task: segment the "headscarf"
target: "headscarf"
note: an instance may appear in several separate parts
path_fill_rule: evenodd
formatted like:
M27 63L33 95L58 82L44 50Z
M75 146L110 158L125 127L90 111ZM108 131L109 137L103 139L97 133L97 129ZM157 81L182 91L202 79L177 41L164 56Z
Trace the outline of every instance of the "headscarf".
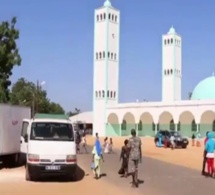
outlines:
M99 156L101 156L102 148L101 149L101 144L99 140L100 139L96 139L95 145L97 154Z

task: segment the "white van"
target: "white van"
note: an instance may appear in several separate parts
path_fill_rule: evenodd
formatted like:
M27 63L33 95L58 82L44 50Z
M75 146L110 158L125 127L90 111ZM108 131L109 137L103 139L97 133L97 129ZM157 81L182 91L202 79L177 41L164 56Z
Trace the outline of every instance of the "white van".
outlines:
M42 176L47 176L51 175L60 176L65 176L68 180L72 180L76 179L77 167L76 147L74 133L72 124L67 115L36 114L34 118L30 120L23 120L23 129L21 139L21 153L26 154L26 180L32 181L36 181Z

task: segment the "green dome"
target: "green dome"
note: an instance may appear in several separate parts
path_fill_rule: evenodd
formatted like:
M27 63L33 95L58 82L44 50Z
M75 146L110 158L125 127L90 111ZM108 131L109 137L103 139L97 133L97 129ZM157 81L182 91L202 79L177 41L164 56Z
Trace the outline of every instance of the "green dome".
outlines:
M108 0L107 0L104 2L104 6L107 7L111 7L111 2Z
M192 94L191 100L210 100L214 99L215 101L215 76L210 76L212 77L209 77L201 81L195 88Z

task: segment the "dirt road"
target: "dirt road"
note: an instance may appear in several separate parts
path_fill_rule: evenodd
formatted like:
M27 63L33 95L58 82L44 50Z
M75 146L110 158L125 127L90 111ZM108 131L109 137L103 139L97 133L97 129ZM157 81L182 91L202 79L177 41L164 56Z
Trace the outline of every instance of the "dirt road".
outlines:
M130 187L131 178L120 178L117 172L120 166L119 159L119 154L114 154L106 155L104 164L102 166L102 172L107 175L98 180L93 179L90 168L91 156L90 154L83 154L79 156L79 166L83 169L80 173L80 181L76 182L58 182L54 181L50 182L26 182L24 178L24 167L13 169L0 171L0 194L9 195L13 194L20 195L26 195L28 194L35 195L40 193L45 194L59 195L61 194L65 195L78 194L82 195L96 193L102 195L108 195L119 194L126 195L131 194L137 195L141 194L154 195L164 195L171 194L178 195L195 193L195 195L209 194L215 190L214 180L202 177L197 171L159 161L145 157L142 164L140 166L139 176L140 180L144 180L144 183L140 184L139 189L134 189Z

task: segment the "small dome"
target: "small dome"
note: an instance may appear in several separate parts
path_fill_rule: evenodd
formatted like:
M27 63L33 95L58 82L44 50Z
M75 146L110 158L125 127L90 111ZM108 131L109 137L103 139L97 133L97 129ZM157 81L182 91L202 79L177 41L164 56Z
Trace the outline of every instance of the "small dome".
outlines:
M104 2L104 6L107 7L111 7L111 2L108 0L107 0Z
M176 32L173 26L172 26L169 31L168 34L172 34L176 33Z
M210 76L212 77L209 77L205 79L200 82L199 83L195 88L192 94L191 100L213 100L211 99L215 100L215 76Z

